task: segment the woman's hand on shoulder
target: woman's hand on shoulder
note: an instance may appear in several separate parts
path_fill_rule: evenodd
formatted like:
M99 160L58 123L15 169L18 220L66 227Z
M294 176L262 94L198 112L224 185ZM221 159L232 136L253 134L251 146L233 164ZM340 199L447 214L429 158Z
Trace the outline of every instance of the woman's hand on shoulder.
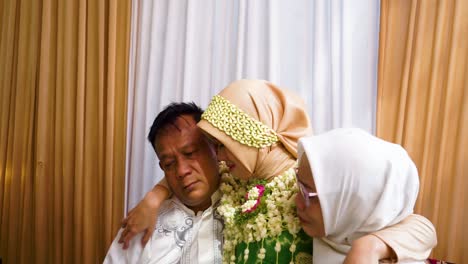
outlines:
M122 227L124 229L118 242L123 244L123 249L127 249L130 241L136 234L144 232L141 242L143 246L149 241L155 229L160 206L169 195L169 191L164 187L157 185L145 195L144 199L139 202L137 206L128 213L127 217L122 220Z
M352 244L351 250L348 253L344 261L345 264L354 264L379 263L379 260L389 259L390 260L396 258L395 254L391 248L382 240L376 236L372 235L366 235L354 241Z

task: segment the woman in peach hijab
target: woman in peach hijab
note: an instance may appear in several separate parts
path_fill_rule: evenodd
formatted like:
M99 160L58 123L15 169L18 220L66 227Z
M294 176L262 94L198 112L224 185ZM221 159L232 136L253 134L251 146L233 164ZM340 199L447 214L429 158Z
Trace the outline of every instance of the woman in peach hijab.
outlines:
M313 134L303 102L298 96L291 92L264 81L240 80L230 85L213 98L198 125L209 137L213 138L218 146L218 159L226 162L232 176L223 174L221 188L223 196L218 210L225 219L224 240L224 261L233 260L240 262L253 263L257 259L261 259L268 263L283 263L298 262L310 263L312 250L311 240L302 231L295 210L294 198L297 191L295 180L295 167L297 155L297 143L300 137Z

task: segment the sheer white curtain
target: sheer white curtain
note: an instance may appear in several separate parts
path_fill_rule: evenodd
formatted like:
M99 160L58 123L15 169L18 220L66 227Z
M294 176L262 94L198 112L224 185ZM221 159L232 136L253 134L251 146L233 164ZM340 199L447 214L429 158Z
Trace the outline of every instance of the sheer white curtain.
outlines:
M193 101L205 108L211 97L232 81L243 78L264 79L298 92L306 102L316 134L337 127L361 127L373 133L375 118L379 15L379 1L373 0L352 1L306 0L254 0L225 1L207 0L203 1L187 0L133 0L133 12L129 96L127 164L127 209L132 208L162 176L154 151L145 139L154 118L168 103L175 101Z

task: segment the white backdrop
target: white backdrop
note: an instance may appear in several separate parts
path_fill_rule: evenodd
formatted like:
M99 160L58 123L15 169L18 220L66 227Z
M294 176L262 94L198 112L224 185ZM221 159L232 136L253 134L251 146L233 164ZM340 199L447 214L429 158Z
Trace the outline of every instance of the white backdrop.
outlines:
M359 127L374 133L376 107L378 40L380 1L374 0L347 1L311 0L254 0L225 1L209 0L202 1L190 0L133 0L128 111L127 173L126 211L136 205L143 196L163 175L158 166L157 157L145 138L155 117L168 103L175 101L193 101L206 108L211 97L232 81L243 78L266 79L278 85L298 92L306 102L315 133L320 133L336 127Z

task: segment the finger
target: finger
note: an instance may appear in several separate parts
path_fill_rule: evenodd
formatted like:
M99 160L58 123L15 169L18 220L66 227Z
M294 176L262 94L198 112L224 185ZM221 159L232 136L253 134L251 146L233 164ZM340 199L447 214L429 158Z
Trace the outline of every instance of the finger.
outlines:
M143 246L147 245L146 244L152 236L153 232L154 232L154 228L148 228L145 233L144 236L143 236L141 241Z
M124 238L128 232L128 230L126 227L122 232L119 239L118 243L122 243L124 242Z
M124 250L128 249L129 245L129 242L127 241L123 243L123 247L122 247Z
M121 221L121 227L124 228L127 226L128 222L128 218L129 217L125 218Z
M122 240L123 240L124 246L124 250L127 246L128 247L130 241L135 235L135 234L130 228L129 232L126 233Z
M129 235L130 231L126 232L128 233L122 235L120 241L118 242L122 244L122 248L125 250L126 249L128 249L130 242L131 236L129 239Z
M152 221L149 226L146 230L145 234L142 239L142 242L143 246L148 242L155 230L156 222L157 221Z

